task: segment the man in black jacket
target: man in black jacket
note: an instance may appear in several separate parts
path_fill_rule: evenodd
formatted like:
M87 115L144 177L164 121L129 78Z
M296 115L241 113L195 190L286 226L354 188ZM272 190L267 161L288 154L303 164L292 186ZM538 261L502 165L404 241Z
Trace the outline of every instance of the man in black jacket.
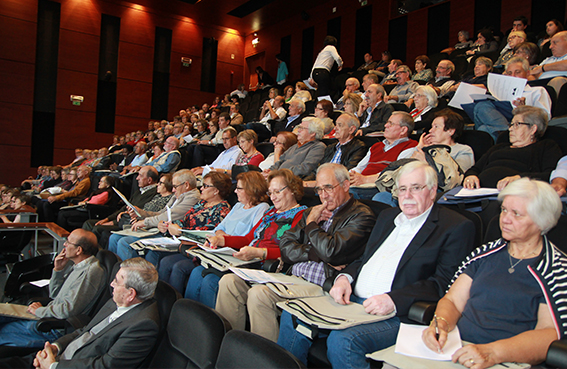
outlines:
M395 317L383 321L330 331L327 342L327 355L334 368L370 368L364 354L380 350L395 344L400 322L408 322L407 316L410 306L417 301L437 301L443 296L457 267L472 249L475 231L472 222L452 211L436 205L437 175L428 164L416 161L405 165L400 171L397 181L398 195L400 207L381 211L363 256L346 267L336 279L330 293L338 304L347 304L351 301L363 304L368 314L383 315L395 312ZM311 340L294 329L290 313L283 313L281 321L281 331L278 342L305 363Z
M340 164L326 163L319 168L317 175L317 185L316 190L319 194L322 204L306 210L297 225L284 233L280 240L280 247L282 260L293 265L292 274L304 278L313 283L322 285L325 279L336 274L340 270L363 254L365 245L376 219L374 214L369 207L352 198L349 193L349 177L347 169ZM276 342L278 335L278 319L279 311L275 303L285 301L264 285L256 285L251 288L241 279L232 273L223 277L220 282L216 308L231 324L234 329L244 329L246 319L244 305L248 308L251 331Z

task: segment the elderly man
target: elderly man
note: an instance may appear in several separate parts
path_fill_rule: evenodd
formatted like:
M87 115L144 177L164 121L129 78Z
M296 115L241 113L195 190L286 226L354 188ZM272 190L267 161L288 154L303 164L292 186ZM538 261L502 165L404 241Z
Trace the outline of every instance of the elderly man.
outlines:
M104 219L100 220L92 219L87 221L83 224L82 228L93 232L96 236L102 246L106 246L109 232L122 229L121 224L130 224L130 217L127 213L127 205L124 206ZM159 180L159 175L155 167L145 166L140 169L136 178L138 186L134 191L129 200L133 205L142 207L154 197L157 193L157 184Z
M288 131L292 132L296 126L300 124L302 120L305 109L305 105L303 101L298 99L292 99L289 104L289 110L287 118L277 122L274 127L273 136L271 140L275 141L275 136L277 136L277 133L281 131Z
M165 208L157 212L146 211L138 207L135 209L140 213L141 218L137 216L132 209L128 209L129 217L138 219L131 226L132 230L135 231L141 228L156 228L159 223L163 221L169 221L169 213L171 216L171 221L180 220L200 199L200 193L197 188L197 181L195 176L189 169L182 169L174 174L172 179L173 191L175 196L171 198ZM138 241L141 237L120 236L122 235L114 234L110 236L108 249L116 254L123 260L136 257L137 253L129 246L132 242Z
M34 302L28 306L27 312L40 318L49 318L66 319L81 314L86 314L90 312L103 285L104 271L95 256L98 251L96 236L92 233L78 228L69 235L62 251L54 260L54 267L49 286L50 298L54 299L44 306L39 302ZM47 332L37 331L35 320L23 320L11 318L0 317L0 345L41 348L46 340L54 340L62 336L58 329Z
M317 190L322 204L306 210L298 224L283 234L280 241L281 256L284 261L293 264L292 275L305 277L310 282L322 285L326 278L338 274L337 270L352 262L362 254L370 231L375 221L375 216L367 206L353 199L348 192L349 185L347 169L338 164L328 163L321 166L317 173ZM234 329L243 329L246 321L245 304L248 309L251 331L274 341L278 338L278 310L276 303L284 300L263 285L258 285L251 287L237 276L230 274L223 277L220 282L216 308L231 324Z
M365 90L365 97L359 107L357 115L360 118L361 128L357 131L356 136L365 135L372 132L383 131L386 122L394 110L391 105L386 104L383 100L386 93L383 87L377 84L372 84Z
M215 137L210 140L199 140L197 145L188 145L187 150L187 155L191 160L190 168L200 167L210 163L219 155L221 151L218 146L219 145L223 144L223 135L230 125L231 119L229 113L221 113L218 120L219 130L215 136Z
M173 136L178 139L180 140L182 138L182 134L184 126L181 122L178 122L173 125Z
M43 351L21 358L16 357L0 360L0 367L27 368L34 366L39 369L92 368L138 368L150 353L156 342L159 330L160 321L157 304L153 298L158 281L158 274L153 265L140 257L122 262L121 267L111 285L113 289L113 298L106 303L86 327L64 336L53 343L46 342Z
M264 110L262 111L261 118L259 122L251 122L246 124L246 129L253 129L257 133L260 142L266 141L270 139L272 135L272 128L269 120L282 120L286 117L287 111L284 109L285 99L283 96L276 96L272 104L267 100L263 103L266 109L264 114Z
M337 118L335 128L335 138L339 141L335 144L330 144L325 150L324 155L319 164L329 163L334 163L341 164L349 170L355 167L364 156L366 154L367 148L365 144L354 136L359 127L359 122L357 117L350 113L343 113ZM314 170L312 174L304 178L304 186L311 187L316 185L315 177L317 172Z
M408 113L396 111L392 113L385 126L384 133L384 140L373 145L364 158L360 161L358 165L350 171L350 180L351 186L350 191L357 199L371 199L377 192L377 188L373 185L382 171L392 162L396 161L402 151L416 146L418 143L414 140L409 139L409 135L413 131L414 123L413 119Z
M237 144L237 131L232 127L228 127L222 134L223 145L225 150L219 154L219 155L211 165L207 167L200 167L192 168L191 171L196 175L206 175L211 170L221 171L227 173L236 162L242 153L242 151Z
M464 110L473 118L476 129L490 133L496 142L499 132L508 130L508 125L512 117L512 109L517 106L528 105L542 108L551 118L551 100L545 88L541 87L533 87L526 85L521 97L513 101L500 101L484 100L470 104L463 104ZM506 74L513 77L527 79L530 73L530 69L528 61L521 57L513 57L506 65ZM473 107L472 116L471 113L471 107Z
M264 171L264 175L267 176L271 170L287 168L291 170L296 176L303 177L309 175L316 167L324 155L326 145L320 141L323 137L324 133L324 124L320 119L312 117L306 117L298 127L297 133L298 143L290 147L270 169Z
M410 306L417 301L435 301L444 295L451 278L462 260L472 249L475 231L473 223L456 213L435 204L437 188L437 174L428 164L416 161L406 165L401 169L396 181L401 207L382 211L376 222L363 256L346 267L336 279L330 293L338 304L347 304L351 301L363 304L368 314L384 315L395 311L395 317L375 323L360 325L342 330L331 331L327 338L328 356L333 368L370 368L364 355L390 346L395 343L400 321L406 322ZM281 320L281 328L278 343L305 363L311 340L294 329L290 314L284 313Z
M396 78L395 74L399 66L402 65L402 61L398 59L392 59L388 65L388 74L386 74L380 83L381 85L388 84L395 84L396 82Z
M389 95L384 97L384 101L387 103L404 103L408 101L415 93L419 85L416 81L411 81L411 71L409 67L405 65L403 65L397 68L396 74L396 78L397 84L392 90Z
M345 84L345 88L341 97L337 102L335 106L336 110L344 110L344 100L349 93L355 93L360 95L362 93L359 91L360 83L357 78L351 77L346 80Z
M231 119L230 124L233 126L239 125L243 123L243 116L239 113L240 105L237 103L232 103L234 104L230 104L230 117Z
M560 197L565 195L567 191L567 156L563 156L558 162L555 170L551 173L550 178L550 183L552 187L553 187Z
M164 143L164 147L165 153L157 158L153 160L146 163L146 165L155 167L157 171L161 174L165 174L175 172L175 171L179 165L181 159L181 155L178 150L179 146L179 140L173 136L169 136Z
M427 84L435 89L439 97L444 97L449 91L450 87L454 85L455 81L451 76L455 69L455 65L449 60L441 60L438 64L436 70L436 74L434 79Z
M567 31L562 31L556 33L550 40L550 47L552 55L541 62L539 66L534 67L530 72L531 74L536 76L540 80L535 84L539 85L548 84L555 88L558 94L561 86L566 82L565 77L567 77Z

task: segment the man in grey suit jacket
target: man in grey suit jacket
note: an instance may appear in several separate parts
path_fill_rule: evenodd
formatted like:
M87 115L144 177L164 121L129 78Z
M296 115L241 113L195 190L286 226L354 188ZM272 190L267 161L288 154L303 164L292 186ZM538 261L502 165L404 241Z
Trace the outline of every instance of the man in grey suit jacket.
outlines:
M410 306L417 301L436 301L443 296L457 267L472 249L475 231L473 223L460 215L434 204L437 190L437 176L434 170L425 163L413 162L403 166L396 180L400 209L394 208L382 211L371 234L363 256L347 266L335 280L330 294L339 304L346 304L352 301L363 304L368 314L383 315L395 312L395 316L386 320L330 332L327 341L327 355L334 368L370 368L364 355L394 345L400 322L409 322L407 317ZM281 319L278 343L305 363L311 341L294 329L290 315L284 312Z
M385 125L388 119L394 110L392 106L384 102L385 90L381 85L373 84L366 89L365 98L359 107L358 115L360 122L360 128L356 134L357 136L375 132L380 132L384 131Z
M125 260L111 285L113 289L113 299L106 304L86 327L62 337L53 344L46 342L43 350L37 353L34 360L33 356L0 360L0 367L30 367L32 359L34 367L43 369L84 368L135 368L140 366L155 344L159 330L159 313L153 297L158 280L158 275L154 265L141 258Z

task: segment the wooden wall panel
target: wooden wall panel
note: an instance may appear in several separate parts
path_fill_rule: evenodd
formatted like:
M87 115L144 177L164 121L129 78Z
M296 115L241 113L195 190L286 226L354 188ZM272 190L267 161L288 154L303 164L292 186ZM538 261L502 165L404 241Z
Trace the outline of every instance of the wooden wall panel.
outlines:
M151 104L151 83L147 83L138 81L119 78L117 84L116 116L123 116L143 118L147 120L150 116Z
M388 5L381 3L375 3L372 7L373 16L372 17L372 35L371 48L376 61L381 57L381 52L388 50L389 15L388 17L389 12Z
M196 90L190 90L185 88L170 86L169 92L170 100L169 98L168 116L171 120L173 116L178 115L179 110L184 109L190 106L195 105L201 106L205 102L211 103L216 95L211 93L203 92Z
M172 51L187 54L186 56L194 56L201 55L202 49L203 29L188 21L180 21L172 27L170 27L172 30Z
M407 29L407 45L406 60L404 61L413 71L414 67L414 60L416 56L423 54L427 54L427 37L428 9L421 9L416 11L415 11L408 14Z
M0 169L1 177L0 182L13 186L19 186L22 180L26 179L28 176L37 174L36 168L29 168L30 158L30 152L29 147L14 146L10 144L0 145L0 157L5 158L13 158L16 160L2 160L0 164Z
M3 59L28 63L35 64L35 52L36 44L35 40L37 31L36 24L26 20L0 16L0 40L2 40L2 50L0 54Z
M121 18L120 37L120 41L145 45L153 47L155 36L155 24L154 15L150 13L132 8L125 7L121 15L119 15Z
M0 102L9 102L21 104L32 104L33 100L34 72L34 65L32 64L23 63L0 59L0 81L2 81L2 88L0 88Z
M0 14L4 15L8 17L29 21L35 23L37 20L37 0L2 0L0 3Z
M68 70L60 69L59 68L57 82L57 98L56 105L57 109L66 109L74 111L89 112L96 112L97 84L97 78L96 74L91 74ZM76 95L83 96L85 100L79 107L71 104L70 95ZM92 122L94 125L94 116Z
M460 30L464 30L468 31L472 39L476 39L474 32L476 31L474 28L474 18L475 0L451 0L450 13L450 42L449 46L454 46L458 41L458 37L457 35Z
M98 134L94 132L95 122L95 113L92 112L68 109L61 109L57 108L55 115L55 136L54 147L70 149L77 147L93 148L98 147L96 143Z
M0 115L1 119L2 133L0 142L16 146L31 146L31 137L28 133L31 131L32 113L33 110L31 105L16 104L12 103L0 102ZM2 168L2 164L7 160L0 160L0 168ZM1 171L0 173L7 173Z
M237 65L219 62L217 64L217 68L216 89L217 93L216 95L224 97L224 94L229 93L235 90L237 86L241 83L241 77L243 73L243 67Z
M151 84L153 76L153 59L154 61L153 45L149 46L134 44L127 42L121 42L119 47L118 68L118 73L117 77L121 79L126 79L146 82Z
M54 151L54 163L62 165L67 165L73 161L75 157L74 152L74 148L55 148Z
M100 35L101 15L102 10L98 0L85 1L69 0L59 0L61 7L60 28L65 30L74 31L97 36Z
M355 44L354 40L356 35L356 12L351 11L341 16L341 37L340 50L341 56L345 65L354 65L356 56L355 55ZM355 66L356 69L359 66Z
M522 15L526 17L531 25L531 1L520 2L516 0L502 0L501 7L501 31L504 32L511 29L513 25L513 20L517 17ZM539 29L536 33L539 33Z
M174 86L179 87L197 90L200 88L201 62L201 58L183 53L172 51L171 55L170 78L170 86ZM188 67L183 67L181 61L181 57L192 57L192 64Z
M134 131L141 130L145 131L147 128L147 124L150 119L148 118L142 118L122 116L116 115L116 128L115 133L119 135L124 135L125 133L129 133ZM109 135L109 142L112 142L112 135Z
M98 36L62 29L61 28L60 33L59 56L58 60L59 68L64 69L85 72L95 74L95 79L98 72L98 57L100 40Z

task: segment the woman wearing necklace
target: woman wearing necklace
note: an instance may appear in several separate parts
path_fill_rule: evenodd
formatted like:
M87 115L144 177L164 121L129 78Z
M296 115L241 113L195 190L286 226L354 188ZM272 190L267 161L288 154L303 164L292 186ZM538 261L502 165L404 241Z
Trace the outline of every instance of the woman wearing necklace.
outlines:
M567 334L567 317L558 313L567 307L567 302L563 297L567 292L567 286L561 283L567 272L567 257L550 242L545 235L558 221L562 207L559 198L551 186L544 182L523 178L508 185L497 197L502 203L500 218L501 238L480 247L467 257L453 278L452 285L446 295L439 301L432 324L423 332L423 340L428 347L436 352L442 350L447 338L447 333L458 325L462 340L474 343L457 350L452 357L453 361L474 369L481 369L505 362L518 362L533 364L544 362L548 348L552 341L565 338Z
M256 133L252 129L248 129L239 133L237 137L237 141L239 146L243 153L244 154L240 155L235 163L236 166L240 166L251 165L258 166L264 160L264 156L256 149L256 145L258 142L258 137ZM218 171L222 171L228 175L232 175L232 171L230 170L217 169Z
M242 236L236 235L218 235L209 238L209 243L212 248L227 246L239 250L232 255L239 259L248 261L257 258L261 260L280 258L279 241L284 232L297 224L301 218L305 207L298 204L303 195L303 182L288 169L271 171L268 178L268 194L274 206L270 208L248 234ZM215 308L220 277L211 273L203 277L203 267L197 267L191 273L187 286L185 297L201 302L212 308Z

